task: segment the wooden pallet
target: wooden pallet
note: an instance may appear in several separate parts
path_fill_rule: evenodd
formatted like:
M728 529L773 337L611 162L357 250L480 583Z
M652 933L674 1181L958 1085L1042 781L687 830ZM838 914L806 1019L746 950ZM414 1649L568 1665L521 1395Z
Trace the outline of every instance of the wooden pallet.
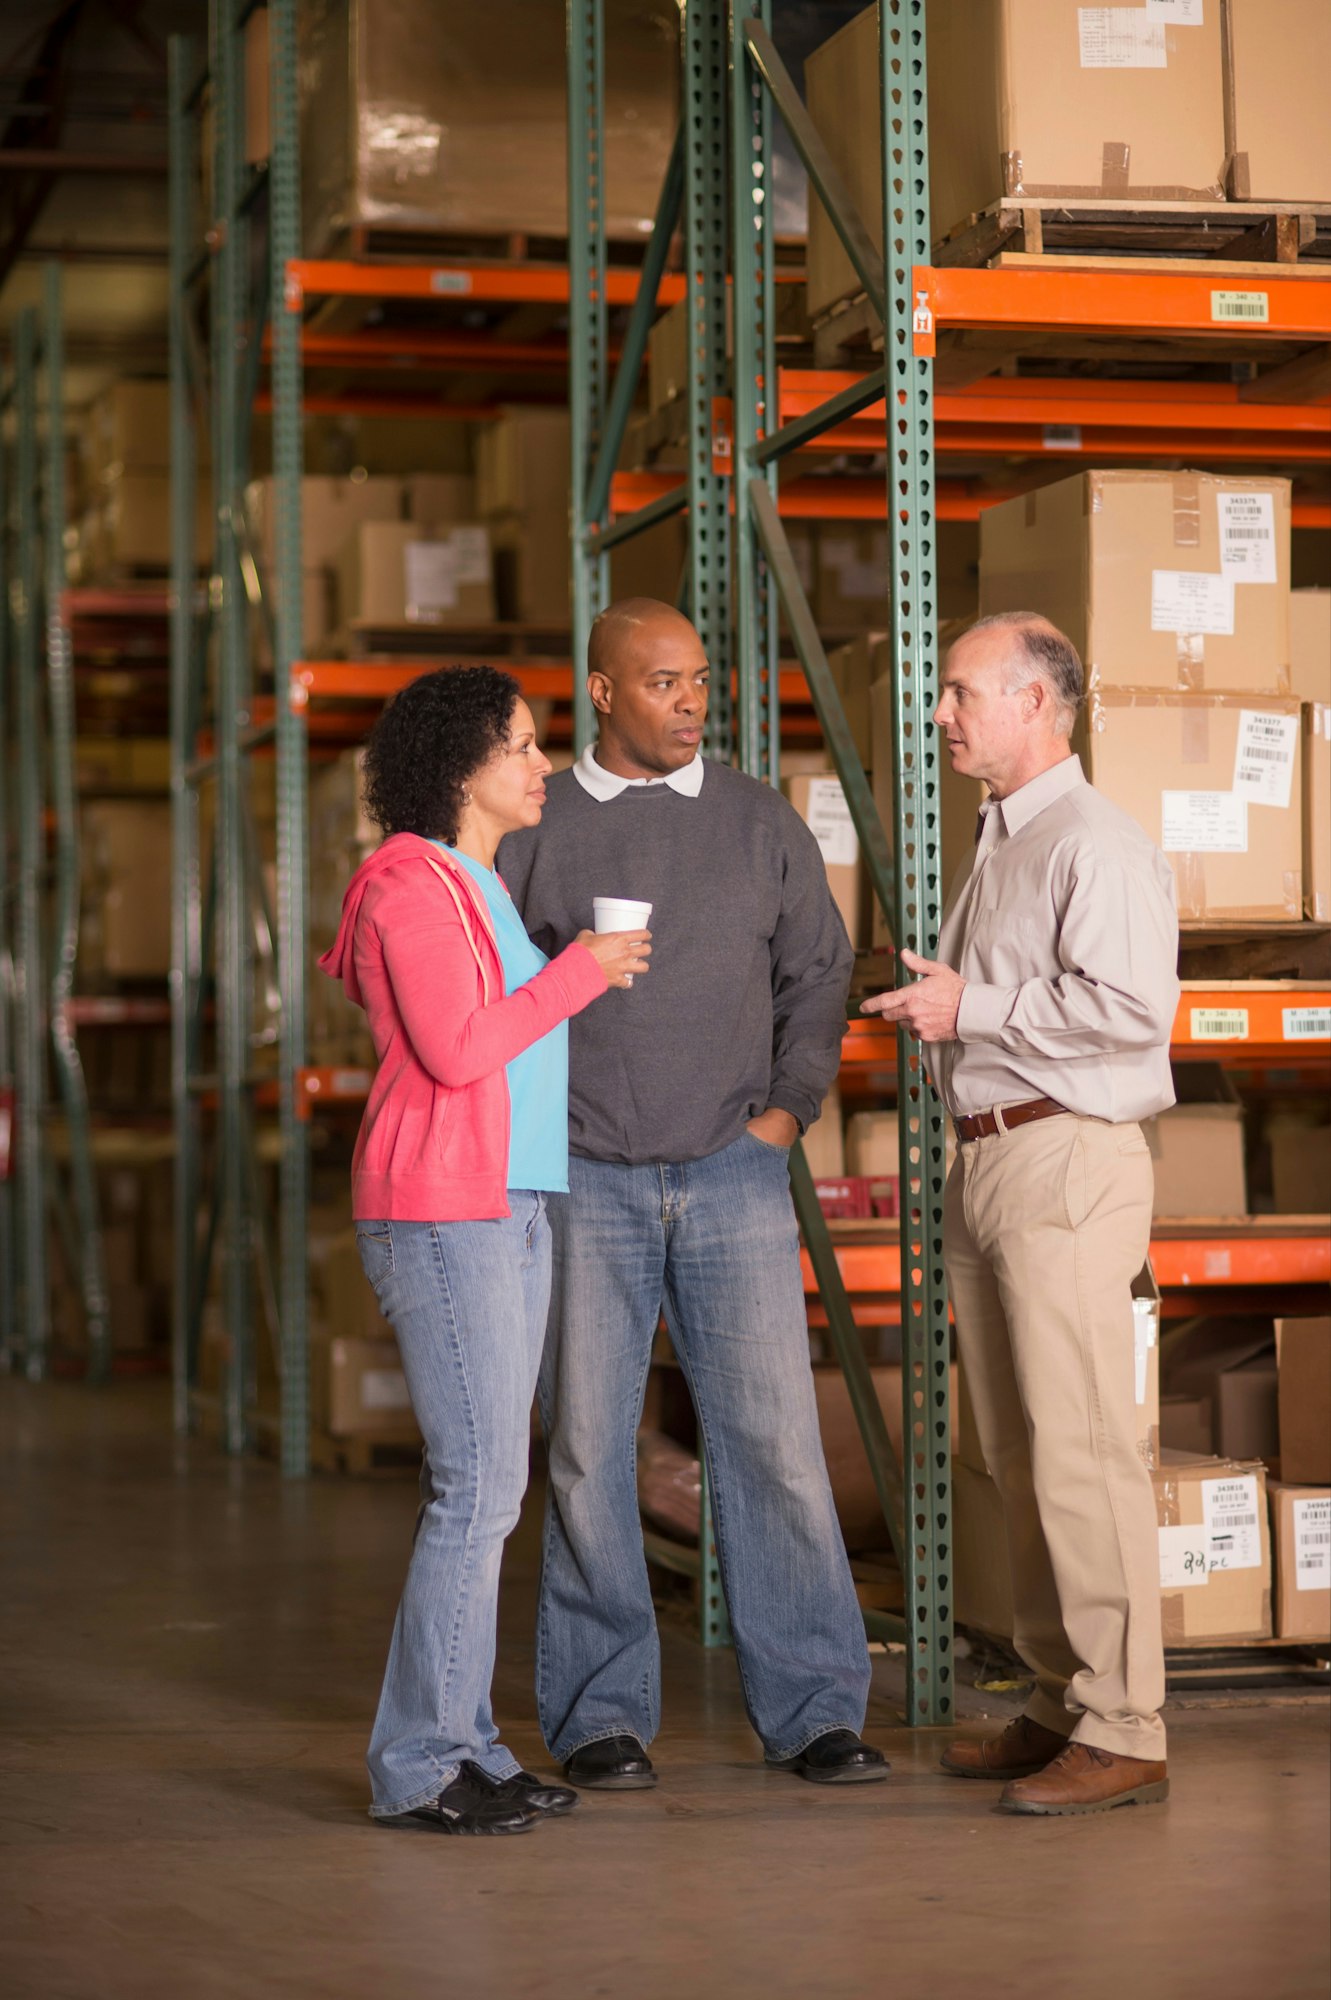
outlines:
M313 1428L310 1435L310 1460L313 1468L322 1472L360 1477L418 1475L421 1461L420 1439L404 1438L399 1434L389 1437L380 1436L334 1437Z
M1279 265L1281 276L1325 275L1331 255L1331 204L1267 204L1208 201L1171 203L1008 198L965 220L933 252L935 266L1003 266L1037 259L1062 263L1094 260L1097 269L1121 260L1131 268L1167 268L1178 259L1191 269L1200 261L1220 273L1271 275L1270 265Z

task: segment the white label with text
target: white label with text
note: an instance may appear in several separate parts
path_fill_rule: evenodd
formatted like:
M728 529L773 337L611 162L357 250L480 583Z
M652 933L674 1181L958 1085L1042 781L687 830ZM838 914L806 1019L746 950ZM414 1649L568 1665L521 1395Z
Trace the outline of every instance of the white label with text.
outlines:
M410 622L436 622L442 612L454 609L457 604L457 556L451 541L438 540L407 543L404 553L404 586L406 619Z
M1190 1037L1195 1041L1246 1040L1249 1033L1249 1014L1247 1008L1191 1008L1190 1013Z
M853 866L859 858L859 843L842 787L836 779L814 778L809 783L807 822L817 841L825 863L829 866Z
M1250 1474L1202 1481L1203 1516L1209 1545L1208 1561L1212 1569L1233 1570L1262 1567L1262 1555L1260 1502L1256 1477Z
M1254 804L1287 809L1290 803L1296 758L1299 752L1299 715L1244 710L1240 711L1233 784L1234 793Z
M1331 1498L1317 1497L1292 1501L1296 1565L1296 1587L1298 1591L1331 1589Z
M1283 1039L1287 1041L1331 1039L1331 1007L1282 1008Z
M1146 13L1151 20L1181 26L1204 26L1204 0L1145 0Z
M1136 69L1168 67L1164 23L1153 20L1142 7L1078 7L1079 63L1082 68Z
M1211 318L1213 323L1269 323L1269 296L1265 291L1211 290Z
M1247 801L1231 792L1207 791L1163 791L1162 796L1162 850L1167 853L1246 853L1248 848Z
M1205 1585L1209 1571L1208 1556L1208 1540L1204 1527L1175 1525L1159 1528L1161 1590L1167 1591Z
M1151 630L1217 636L1232 636L1235 628L1235 587L1232 578L1220 573L1168 570L1152 570Z
M1274 584L1278 581L1275 530L1274 497L1270 492L1230 492L1217 494L1222 573L1238 582Z

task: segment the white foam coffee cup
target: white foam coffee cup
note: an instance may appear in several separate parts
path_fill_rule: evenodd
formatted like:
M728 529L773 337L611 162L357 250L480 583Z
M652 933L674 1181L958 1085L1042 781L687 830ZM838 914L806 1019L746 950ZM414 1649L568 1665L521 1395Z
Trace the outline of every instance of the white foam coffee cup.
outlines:
M593 929L597 935L647 929L653 906L650 902L596 896L593 900ZM633 974L628 974L624 983L633 984Z

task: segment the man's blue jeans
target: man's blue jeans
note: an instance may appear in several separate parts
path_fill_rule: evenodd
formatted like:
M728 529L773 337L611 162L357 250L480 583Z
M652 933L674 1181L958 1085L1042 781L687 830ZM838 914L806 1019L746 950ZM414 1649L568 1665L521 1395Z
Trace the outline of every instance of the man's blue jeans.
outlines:
M368 1755L374 1817L389 1817L432 1801L469 1758L498 1780L512 1776L521 1766L499 1739L489 1700L496 1644L497 1597L503 1544L518 1518L528 1474L531 1405L546 1324L550 1284L550 1234L544 1194L510 1191L510 1219L451 1223L357 1222L360 1258L396 1338L425 1449L421 1506Z
M572 1158L569 1195L551 1200L554 1262L551 1316L538 1392L551 1458L536 1662L538 1703L545 1741L561 1761L583 1745L623 1732L648 1745L660 1725L659 1647L637 1508L635 1448L652 1345L662 1307L697 1410L709 1466L719 1560L749 1719L770 1757L790 1757L826 1730L863 1725L870 1675L865 1635L831 1495L817 1420L787 1154L746 1134L718 1154L693 1163L631 1167Z

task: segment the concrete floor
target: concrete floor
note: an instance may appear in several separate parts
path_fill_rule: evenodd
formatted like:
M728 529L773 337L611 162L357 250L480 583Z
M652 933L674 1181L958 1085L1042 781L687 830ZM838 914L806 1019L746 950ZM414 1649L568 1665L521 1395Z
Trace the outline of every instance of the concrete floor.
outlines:
M993 1793L937 1774L938 1737L900 1727L889 1660L879 1660L870 1732L895 1763L889 1785L832 1795L761 1768L742 1714L732 1658L703 1655L681 1628L665 1631L666 1714L657 1793L586 1799L574 1818L512 1841L464 1842L386 1832L368 1823L362 1758L413 1512L410 1486L326 1480L286 1488L266 1465L228 1465L208 1444L173 1445L160 1387L35 1387L0 1381L3 1769L0 1803L0 1990L10 1999L211 2000L211 1996L569 1996L802 1996L1037 1994L1051 2000L1315 2000L1328 1994L1328 1711L1317 1698L1183 1709L1172 1717L1172 1804L1085 1821L1014 1821L992 1812ZM497 1707L516 1753L542 1766L530 1689L534 1545L528 1521L509 1562Z

